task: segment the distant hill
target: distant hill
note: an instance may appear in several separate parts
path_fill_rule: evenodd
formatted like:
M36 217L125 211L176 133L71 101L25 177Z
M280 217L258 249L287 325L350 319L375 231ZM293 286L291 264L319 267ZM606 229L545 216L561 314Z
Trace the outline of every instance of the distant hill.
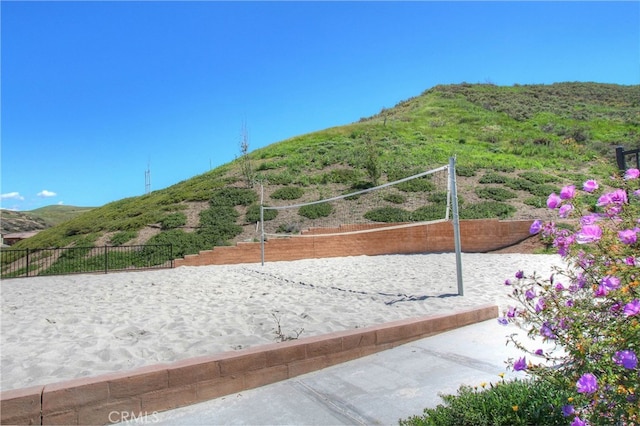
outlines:
M272 205L293 203L271 195L283 188L298 188L295 203L330 197L372 185L374 180L382 183L445 164L451 156L456 156L462 219L488 217L511 218L538 218L548 214L545 204L546 196L567 183L580 184L589 177L604 178L615 172L615 147L621 145L628 149L640 147L640 87L593 83L559 83L548 85L519 85L504 87L487 84L462 84L437 86L358 122L295 137L246 153L239 153L237 159L206 173L143 196L127 198L87 211L19 243L15 247L56 247L72 245L173 244L177 256L256 237L255 218L260 192L256 182L264 183L265 203ZM270 227L288 226L284 217L276 217L269 222ZM411 206L400 203L393 208L409 210ZM305 227L312 224L299 218Z
M2 233L12 233L33 231L46 229L58 225L75 217L82 213L94 209L91 207L80 207L60 205L52 205L29 211L22 211L0 210L0 220Z

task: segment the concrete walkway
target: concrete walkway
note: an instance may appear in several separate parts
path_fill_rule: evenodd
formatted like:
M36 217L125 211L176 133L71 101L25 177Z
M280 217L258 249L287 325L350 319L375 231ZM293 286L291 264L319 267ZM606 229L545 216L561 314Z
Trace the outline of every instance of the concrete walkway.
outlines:
M519 331L515 326L501 326L496 320L490 320L433 336L378 353L281 382L177 409L159 413L148 413L146 418L135 419L128 424L191 425L385 425L398 424L398 420L422 413L425 407L434 407L441 403L440 393L455 394L461 384L480 386L484 382L499 382L501 373L505 373L505 379L525 376L520 373L507 372L505 361L510 357L518 357L522 355L513 345L505 346L508 335Z

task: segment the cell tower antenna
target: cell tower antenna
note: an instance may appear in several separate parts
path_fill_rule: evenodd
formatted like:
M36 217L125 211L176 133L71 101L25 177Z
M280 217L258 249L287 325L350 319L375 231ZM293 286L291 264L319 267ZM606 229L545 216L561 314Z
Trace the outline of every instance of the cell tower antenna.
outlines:
M145 194L149 194L151 191L151 178L150 165L150 161L148 161L147 169L145 172Z

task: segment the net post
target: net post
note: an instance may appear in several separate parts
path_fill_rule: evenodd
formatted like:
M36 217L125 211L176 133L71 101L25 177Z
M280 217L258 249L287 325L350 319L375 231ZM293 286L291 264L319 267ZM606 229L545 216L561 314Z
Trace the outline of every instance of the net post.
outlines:
M264 188L261 183L261 189L260 212L260 221L261 235L260 239L261 245L261 265L264 266L265 253L265 246L264 217L264 206L263 202Z
M459 215L457 193L457 189L455 167L455 157L450 157L449 164L449 173L451 197L451 203L453 220L454 240L456 260L456 270L458 293L459 296L464 296L462 274L460 230L459 219Z

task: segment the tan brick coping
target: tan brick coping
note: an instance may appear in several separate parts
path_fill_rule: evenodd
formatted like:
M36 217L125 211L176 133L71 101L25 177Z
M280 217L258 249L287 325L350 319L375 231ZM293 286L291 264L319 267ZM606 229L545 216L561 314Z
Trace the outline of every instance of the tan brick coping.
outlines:
M21 389L5 391L0 394L1 424L56 424L79 425L106 424L121 421L125 416L139 418L158 412L192 404L280 381L384 350L415 340L460 327L498 317L498 306L485 305L476 308L447 314L416 318L284 342L258 346L253 348L188 359L168 364L154 365L133 370Z

